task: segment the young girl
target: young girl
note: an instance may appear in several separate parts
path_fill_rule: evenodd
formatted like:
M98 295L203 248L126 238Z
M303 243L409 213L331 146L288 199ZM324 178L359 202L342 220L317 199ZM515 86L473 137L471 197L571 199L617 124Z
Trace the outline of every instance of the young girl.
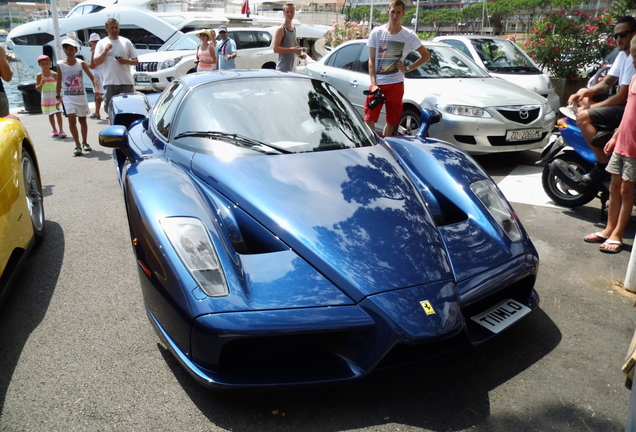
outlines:
M197 66L197 72L210 71L215 70L217 62L215 49L216 43L216 34L213 29L211 31L203 30L195 35L200 38L201 44L197 46L197 52L196 56Z
M75 58L79 48L79 44L71 39L66 39L62 41L62 47L67 59L58 61L57 88L57 100L62 101L69 120L69 128L75 142L74 156L78 156L82 155L82 149L87 152L93 150L87 142L88 128L86 117L90 115L90 110L84 85L82 71L93 81L96 96L97 96L99 87L97 82L86 62ZM76 122L78 118L81 127L82 143L81 145Z
M63 130L63 121L60 106L56 99L57 73L51 70L52 62L50 58L45 55L40 55L37 60L42 72L37 74L36 81L36 90L41 92L41 105L42 113L48 115L52 129L52 137L66 138L66 134ZM56 117L59 128L56 128Z

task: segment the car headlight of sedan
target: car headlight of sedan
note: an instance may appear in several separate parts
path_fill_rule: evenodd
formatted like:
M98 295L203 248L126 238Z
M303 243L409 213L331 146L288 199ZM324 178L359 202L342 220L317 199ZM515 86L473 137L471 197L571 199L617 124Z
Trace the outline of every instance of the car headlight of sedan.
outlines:
M443 112L455 115L470 117L483 118L493 118L485 109L477 107L471 106L448 104L437 104L436 108Z
M470 185L471 189L484 205L495 220L513 242L519 242L522 238L521 231L516 219L513 215L510 207L490 180L483 179L475 182Z
M173 67L181 61L182 57L183 56L178 56L180 57L177 57L165 60L161 65L161 69L165 69Z
M205 226L199 219L188 217L170 217L161 219L161 225L174 249L189 272L206 295L216 297L228 295L229 292L219 260Z
M543 102L543 112L546 114L550 114L548 113L552 112L552 108L549 102L549 101L545 100L547 101Z

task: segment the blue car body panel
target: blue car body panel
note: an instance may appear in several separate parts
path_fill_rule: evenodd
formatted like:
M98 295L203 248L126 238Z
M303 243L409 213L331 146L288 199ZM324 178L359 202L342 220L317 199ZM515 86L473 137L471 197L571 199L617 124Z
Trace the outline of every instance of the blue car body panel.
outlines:
M540 301L534 288L539 256L522 227L520 240L512 241L469 187L475 181L492 181L468 155L445 143L425 138L389 138L371 146L320 152L260 155L225 159L165 142L144 117L124 127L111 126L100 134L101 145L112 145L124 194L144 300L151 324L180 363L202 384L219 389L330 383L363 377L375 368L444 352L448 347L485 342L495 335L469 318L508 298L534 310ZM186 268L160 223L166 217L196 217L205 227L228 286L228 295L208 296ZM111 106L126 119L126 104L144 95L114 98ZM192 88L205 81L228 79L224 74L182 78ZM243 73L269 78L280 76L274 71L252 71ZM145 102L135 101L135 113Z

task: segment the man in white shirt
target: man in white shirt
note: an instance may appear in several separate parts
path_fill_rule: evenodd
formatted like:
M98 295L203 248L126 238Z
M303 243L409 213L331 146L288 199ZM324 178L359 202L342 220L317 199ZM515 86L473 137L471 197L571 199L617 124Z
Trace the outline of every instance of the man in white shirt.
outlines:
M593 140L599 130L612 130L618 127L622 118L626 103L632 76L636 73L630 54L630 44L633 37L636 33L636 19L630 16L624 16L619 19L614 28L614 37L620 52L607 75L603 80L592 87L581 89L567 100L569 105L579 105L576 114L576 121L584 138L595 155L597 162L590 172L582 177L582 181L587 184L599 181L610 175L605 170L610 157L605 154L603 149L604 143L598 148ZM620 85L617 93L597 102L598 98L603 98L616 83Z
M371 83L369 91L375 93L379 87L386 98L386 102L377 104L371 109L368 104L374 100L374 95L370 94L367 98L364 109L366 122L372 130L375 130L375 124L379 118L382 106L386 103L386 120L383 132L384 137L393 135L403 111L404 73L416 68L430 60L430 54L413 31L402 27L401 22L405 12L405 5L403 0L392 0L389 6L388 14L390 18L389 23L375 28L370 34L367 44L370 48L368 64ZM402 60L411 50L415 50L420 54L420 58L413 64L405 67Z
M139 64L137 52L129 39L119 36L119 24L117 20L113 18L106 19L105 27L108 37L101 40L97 43L93 60L95 66L103 65L102 72L104 83L105 94L104 99L104 107L107 113L108 111L110 100L113 96L122 93L134 93L134 84L131 66L135 66Z

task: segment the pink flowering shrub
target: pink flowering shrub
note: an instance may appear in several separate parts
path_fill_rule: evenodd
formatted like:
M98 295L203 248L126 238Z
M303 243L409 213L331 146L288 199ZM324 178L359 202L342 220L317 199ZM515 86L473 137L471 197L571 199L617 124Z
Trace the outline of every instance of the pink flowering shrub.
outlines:
M595 18L589 14L579 11L572 13L562 10L553 10L543 17L533 23L529 32L531 37L524 43L524 49L539 66L547 70L549 75L553 77L571 80L581 77L585 77L586 70L594 69L600 64L604 56L615 43L610 36L613 32L613 17L608 12Z
M327 44L331 46L332 49L345 42L350 40L367 38L369 34L370 30L368 26L363 24L359 24L351 21L342 21L344 22L335 23L332 28L325 33L324 37Z

